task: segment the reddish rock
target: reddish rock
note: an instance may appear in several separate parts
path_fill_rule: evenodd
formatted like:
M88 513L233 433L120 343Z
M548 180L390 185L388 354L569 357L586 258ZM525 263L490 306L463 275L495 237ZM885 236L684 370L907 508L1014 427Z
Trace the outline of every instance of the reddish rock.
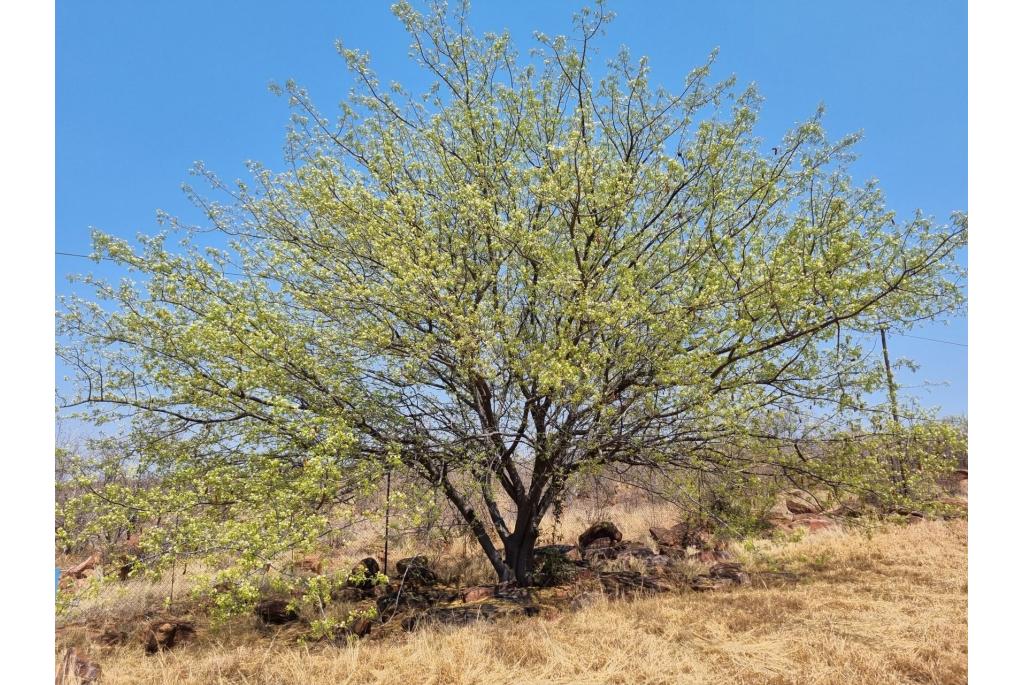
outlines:
M823 512L820 505L811 494L801 490L792 490L784 493L784 501L786 509L791 513L796 515L803 514L817 514Z
M578 542L580 550L585 550L598 540L605 539L610 540L613 544L622 540L622 535L618 528L612 523L607 521L602 521L592 525L578 537Z
M87 558L81 562L63 571L61 575L76 579L85 578L89 571L93 570L100 561L101 556L98 552L94 552Z
M142 637L145 650L147 654L153 654L159 651L170 649L191 637L195 631L192 623L174 620L157 620L148 625L143 631Z
M805 527L811 532L837 528L839 525L837 521L833 519L823 515L804 514L795 516L791 525Z
M496 595L494 586L477 586L464 589L461 594L462 601L468 603L492 598Z

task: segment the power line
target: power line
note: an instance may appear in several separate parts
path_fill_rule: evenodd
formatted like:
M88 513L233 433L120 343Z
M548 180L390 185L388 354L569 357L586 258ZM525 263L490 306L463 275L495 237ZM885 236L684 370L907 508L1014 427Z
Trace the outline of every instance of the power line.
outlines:
M908 334L894 333L890 331L890 334L905 337L951 345L967 348L967 344L951 341L932 338L928 337L918 336Z
M83 254L59 251L55 251L55 255L82 258L92 260L98 259L96 257ZM222 271L224 275L236 276L246 278L251 276L251 274L246 274L228 271ZM120 260L106 257L98 257L99 260L120 263Z

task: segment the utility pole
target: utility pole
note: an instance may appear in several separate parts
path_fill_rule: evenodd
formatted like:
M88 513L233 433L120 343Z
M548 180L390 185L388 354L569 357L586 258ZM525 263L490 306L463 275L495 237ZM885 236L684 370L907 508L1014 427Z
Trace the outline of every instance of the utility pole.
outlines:
M891 368L888 352L886 334L886 329L880 326L879 330L881 337L883 356L887 377L888 390L893 422L894 433L899 427L899 419L894 380ZM893 460L898 468L900 480L900 488L904 495L908 495L907 478L903 459L898 456L894 456Z
M387 576L388 568L389 538L390 499L391 485L391 468L389 467L386 473L386 497L385 520L384 542L383 563L383 573Z
M893 421L895 425L899 424L897 404L894 381L887 347L886 328L880 328L881 342L885 367L887 375L888 389L890 403Z

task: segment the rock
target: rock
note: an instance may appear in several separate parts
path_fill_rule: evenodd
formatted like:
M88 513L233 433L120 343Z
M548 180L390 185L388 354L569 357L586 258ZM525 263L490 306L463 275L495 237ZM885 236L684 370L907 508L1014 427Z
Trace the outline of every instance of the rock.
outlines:
M701 550L698 554L698 560L703 563L713 563L721 561L726 561L732 558L733 554L726 549Z
M621 572L599 573L599 580L602 586L608 594L614 597L629 597L639 594L646 594L672 591L672 586L664 581L654 577L630 571L619 571Z
M457 625L466 625L480 621L489 621L508 616L537 616L540 612L540 608L533 605L507 608L488 603L465 607L434 607L422 612L404 619L401 624L404 630L410 631L428 624Z
M376 603L378 615L389 618L398 612L407 609L422 609L449 602L459 600L459 594L440 591L433 591L428 588L418 588L399 585L389 589L388 593L377 598Z
M403 580L407 582L416 582L426 584L432 584L438 581L436 574L429 568L427 558L421 555L407 558L398 561L396 565L399 580Z
M372 622L368 619L363 617L356 619L348 629L349 634L353 635L360 638L364 637L370 634L372 626Z
M564 584L572 580L577 574L582 563L579 550L573 545L548 545L543 547L536 548L534 554L534 567L533 580L534 584L544 587L551 587ZM610 542L602 538L597 544Z
M529 588L523 587L518 587L514 582L507 582L496 585L494 598L512 602L520 603L533 602L533 597Z
M642 543L629 541L614 543L606 539L601 539L594 543L583 552L583 559L589 563L606 560L619 560L636 559L645 561L655 556L655 552Z
M793 514L817 514L822 512L822 508L813 496L809 493L799 489L789 491L783 494L783 500L788 511Z
M462 602L469 603L479 601L485 599L489 599L495 596L495 586L477 586L464 589L461 594Z
M380 571L380 566L374 557L366 557L359 562L350 570L349 578L362 578L362 580L349 580L348 583L353 587L363 589L371 589L375 584L374 578Z
M618 542L622 540L622 534L614 524L606 521L602 521L592 525L578 537L578 541L580 550L585 550L589 547L597 540L604 539L608 539L614 542Z
M402 622L403 630L410 631L429 623L437 623L445 625L464 625L483 620L493 620L499 613L499 608L493 604L486 603L469 607L434 607L415 615L405 618Z
M801 526L807 528L810 532L814 532L840 527L836 520L823 515L803 514L794 516L792 523L793 526Z
M153 654L159 651L170 649L191 637L195 631L192 623L173 620L158 620L151 623L144 629L142 638L146 654Z
M350 585L339 587L332 587L330 595L332 599L336 601L357 602L365 598L367 594L367 590L361 587Z
M854 518L863 516L865 512L862 506L852 502L844 502L824 513L831 517L847 517Z
M687 522L680 522L669 528L653 527L648 530L655 541L661 553L677 556L684 554L687 548L694 547L700 550L710 549L713 545L713 535L705 524Z
M361 567L364 571L366 575L371 576L380 573L381 569L380 565L374 557L366 557L359 562L353 569L353 573Z
M690 580L690 588L695 591L699 592L716 590L721 588L728 584L728 581L713 578L708 575L700 575Z
M786 527L794 519L793 515L788 508L784 500L779 500L766 512L765 517L766 521L776 527Z
M113 627L106 627L97 635L96 640L106 646L113 646L123 644L128 641L128 633Z
M669 565L672 560L670 556L662 554L656 554L646 560L648 565L655 571L661 570Z
M323 558L317 555L308 555L303 557L294 563L294 569L298 571L302 571L318 575L322 573L323 567Z
M74 682L84 685L92 685L98 682L101 672L100 666L84 657L75 648L71 648L65 655L57 671L56 683Z
M89 571L93 570L100 561L101 556L98 552L94 552L87 558L81 562L67 569L62 571L62 575L70 578L77 579L85 578Z
M578 548L576 546L564 544L553 544L535 548L534 553L535 559L538 561L546 557L553 556L561 557L572 560L579 558Z
M710 568L707 575L712 579L721 580L726 580L741 585L745 585L750 583L750 579L748 574L744 572L740 564L733 562L725 562L715 564Z
M258 603L255 608L255 614L263 623L275 625L280 625L298 620L299 616L297 611L293 608L289 607L290 601L283 599L268 599Z

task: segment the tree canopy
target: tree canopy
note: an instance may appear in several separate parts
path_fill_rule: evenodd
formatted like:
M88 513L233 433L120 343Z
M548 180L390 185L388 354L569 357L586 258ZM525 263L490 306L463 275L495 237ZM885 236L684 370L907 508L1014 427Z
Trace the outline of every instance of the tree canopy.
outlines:
M650 85L648 63L623 50L603 65L593 44L611 16L602 3L578 13L572 37L535 35L539 48L526 57L514 51L509 35L473 34L466 7L419 12L404 0L393 7L412 39L410 55L433 81L423 94L380 82L364 53L338 44L356 85L335 118L321 113L303 89L292 82L278 89L295 109L287 139L287 170L277 173L252 164L250 181L229 185L202 168L218 200L189 191L209 220L200 230L166 218L182 245L168 247L167 234L140 238L138 246L97 231L94 256L122 263L140 278L113 285L88 277L95 299L69 298L59 316L60 355L78 374L80 394L66 403L101 420L122 417L119 457L160 481L161 488L95 487L74 506L104 511L98 525L138 514L180 518L149 533L149 548L231 553L255 569L278 550L323 533L333 507L393 468L442 493L467 523L501 579L529 582L538 527L574 475L606 464L686 467L737 444L755 445L793 437L777 428L782 415L812 431L879 414L871 395L884 386L885 372L861 333L904 329L959 308L963 300L955 252L966 245L967 215L956 213L948 226L919 215L899 222L874 181L856 185L848 172L857 135L828 139L819 111L769 146L754 133L762 101L754 89L710 80L713 57L670 89ZM211 248L210 230L225 239Z

